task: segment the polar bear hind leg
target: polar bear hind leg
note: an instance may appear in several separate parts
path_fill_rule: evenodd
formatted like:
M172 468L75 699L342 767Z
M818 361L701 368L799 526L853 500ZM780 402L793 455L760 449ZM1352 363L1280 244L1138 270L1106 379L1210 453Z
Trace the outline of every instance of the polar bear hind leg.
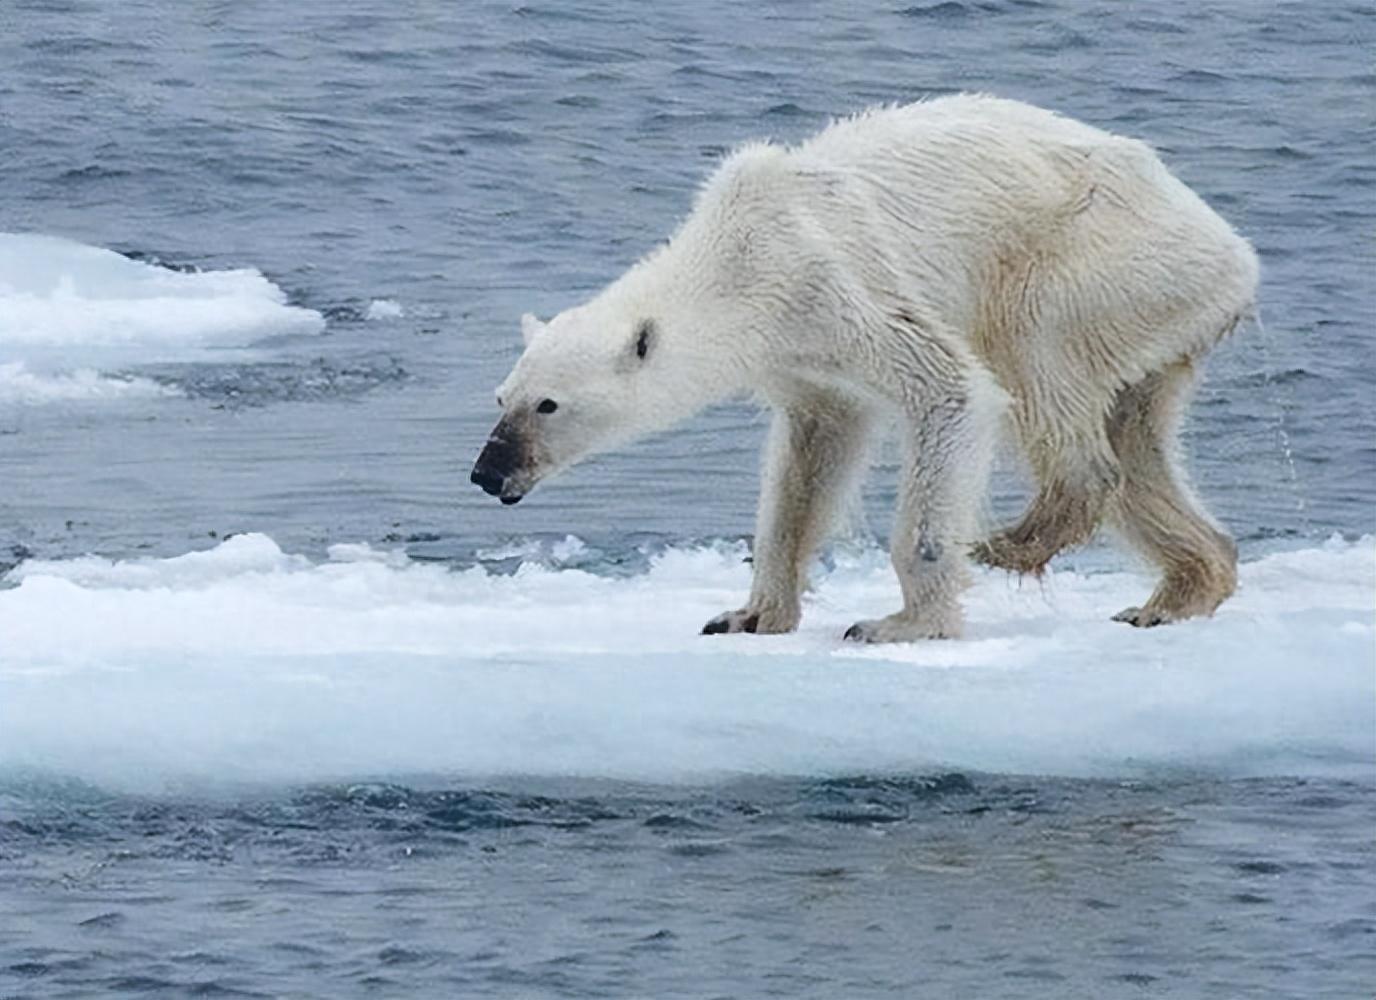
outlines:
M1177 437L1181 416L1195 383L1195 365L1192 359L1183 359L1120 391L1108 423L1109 436L1123 472L1122 484L1109 507L1109 518L1129 543L1165 572L1161 581L1144 606L1127 608L1114 618L1144 628L1189 617L1210 615L1236 588L1237 545L1204 511L1179 467Z
M973 547L970 555L978 562L1019 573L1040 576L1050 560L1063 549L1086 542L1097 528L1121 479L1119 461L1112 448L1102 418L1080 422L1084 428L1077 436L1063 436L1035 429L1021 435L1025 440L1039 488L1030 506L1016 525L998 532Z

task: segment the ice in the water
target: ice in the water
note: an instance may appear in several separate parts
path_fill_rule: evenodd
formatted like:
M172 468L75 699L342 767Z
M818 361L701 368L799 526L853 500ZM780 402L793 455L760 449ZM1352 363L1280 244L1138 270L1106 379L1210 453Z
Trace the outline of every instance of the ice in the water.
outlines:
M1275 554L1244 564L1240 592L1212 619L1141 632L1106 620L1111 612L1142 597L1151 580L1139 574L1058 572L1038 586L983 572L969 596L969 639L866 648L839 641L846 624L897 603L892 573L878 552L849 559L818 578L801 632L784 637L697 636L702 621L739 601L749 585L743 547L674 548L657 555L646 573L626 579L529 562L510 575L451 570L360 545L335 545L323 564L285 553L266 535L242 535L207 551L166 559L30 561L9 572L0 605L0 768L36 766L124 785L185 777L284 780L405 773L578 775L673 780L732 773L807 774L940 767L1064 775L1132 775L1174 768L1228 775L1365 774L1373 772L1373 538Z
M283 291L254 269L183 272L133 260L111 251L52 236L0 232L0 403L29 403L155 395L155 383L101 375L91 369L179 359L201 348L241 347L272 335L320 333L326 323L315 310L288 305Z
M179 394L175 390L148 379L129 376L108 376L86 367L66 374L43 375L29 370L24 362L0 363L0 404L34 405L82 400L145 399Z
M372 321L379 321L397 319L406 315L400 303L389 299L374 299L370 303L365 313L365 319Z
M323 317L313 310L287 305L284 292L254 269L199 272L181 272L129 259L114 252L55 237L30 234L0 234L0 348L10 354L25 346L116 346L157 350L169 346L240 346L272 334L317 333L325 327Z

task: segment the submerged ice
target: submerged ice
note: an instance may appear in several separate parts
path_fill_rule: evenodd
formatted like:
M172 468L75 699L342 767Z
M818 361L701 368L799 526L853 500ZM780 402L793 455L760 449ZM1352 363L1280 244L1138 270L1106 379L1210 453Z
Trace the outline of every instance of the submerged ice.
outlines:
M152 398L176 394L174 390L149 379L123 375L104 375L92 368L83 368L69 373L43 374L30 371L23 362L0 363L0 404L34 405L64 401Z
M0 770L36 768L122 785L154 786L179 779L302 780L427 772L471 776L532 773L678 781L727 774L826 774L940 767L1075 776L1129 776L1175 769L1237 775L1376 773L1376 708L1373 704L1373 539L1273 554L1243 565L1239 594L1212 619L1141 632L1108 621L1108 614L1140 597L1149 580L1130 572L1057 572L1038 584L982 573L969 596L969 639L863 648L838 639L848 622L894 601L892 576L877 551L843 560L816 580L800 633L784 636L697 636L700 623L737 599L749 584L742 546L672 548L654 557L647 572L627 579L527 560L509 575L446 568L360 545L337 545L323 564L284 552L266 535L241 535L210 549L169 559L28 561L9 572L0 600Z

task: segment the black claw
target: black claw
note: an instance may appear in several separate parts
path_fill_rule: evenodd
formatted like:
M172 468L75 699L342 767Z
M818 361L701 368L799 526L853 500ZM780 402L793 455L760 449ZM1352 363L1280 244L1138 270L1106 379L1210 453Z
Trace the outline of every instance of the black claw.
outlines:
M848 628L843 637L846 640L861 640L863 637L860 625L858 623Z
M759 618L757 613L746 618L742 625L742 631L749 633L755 633L757 629Z
M725 618L711 620L702 627L701 634L708 635L726 633L729 628L729 623Z

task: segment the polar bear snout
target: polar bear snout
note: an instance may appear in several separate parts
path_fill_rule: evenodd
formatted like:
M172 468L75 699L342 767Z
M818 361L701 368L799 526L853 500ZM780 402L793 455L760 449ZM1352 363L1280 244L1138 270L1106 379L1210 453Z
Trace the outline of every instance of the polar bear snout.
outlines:
M521 500L525 491L521 481L529 478L526 468L528 464L526 457L528 451L508 421L504 420L493 430L473 467L469 480L491 495L496 496L505 504L515 504Z
M509 497L503 496L503 489L505 482L505 477L492 472L488 467L484 466L480 460L474 467L470 477L471 481L489 494L500 498L505 503L514 503L519 501L520 497Z

